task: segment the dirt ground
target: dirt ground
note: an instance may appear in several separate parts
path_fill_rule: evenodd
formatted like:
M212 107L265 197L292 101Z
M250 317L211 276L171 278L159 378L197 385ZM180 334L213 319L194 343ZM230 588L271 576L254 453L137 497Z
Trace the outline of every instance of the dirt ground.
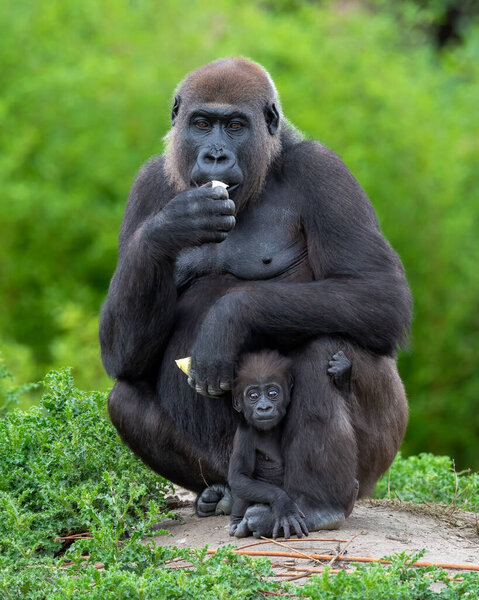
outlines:
M180 547L201 547L207 544L213 550L223 545L232 544L239 547L252 544L247 550L260 551L299 552L306 554L335 556L380 558L395 553L406 551L412 554L425 548L426 552L421 560L427 562L479 565L479 523L477 515L449 507L427 506L372 500L362 500L357 503L352 514L339 530L313 532L309 537L299 541L295 538L287 541L277 539L288 548L269 543L260 542L252 537L240 539L228 536L229 517L218 517L200 518L195 515L193 505L194 496L185 490L178 489L175 497L170 499L170 506L180 516L180 520L169 519L162 522L160 527L169 531L171 535L161 535L154 538L159 545L172 545ZM287 569L321 567L318 561L301 558L274 557L273 564L281 570ZM334 566L347 568L347 561L336 560Z

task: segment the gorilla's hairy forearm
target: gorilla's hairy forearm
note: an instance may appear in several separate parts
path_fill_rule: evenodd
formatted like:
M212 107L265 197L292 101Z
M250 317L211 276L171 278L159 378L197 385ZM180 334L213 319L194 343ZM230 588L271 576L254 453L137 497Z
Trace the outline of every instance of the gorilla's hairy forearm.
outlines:
M154 376L159 364L163 348L172 326L177 295L173 274L173 262L166 256L153 258L147 250L140 230L130 241L128 248L123 254L111 282L107 299L103 307L100 322L100 339L102 351L102 359L107 372L111 377L129 379L143 378L150 373Z
M246 340L251 334L267 335L269 339L275 340L283 346L294 346L310 339L324 334L345 336L365 348L378 354L393 355L398 345L405 344L411 316L411 299L408 287L402 275L398 274L377 274L373 277L333 278L307 283L288 283L266 282L242 287L241 291L234 291L220 299L213 309L219 315L229 313L229 320L234 322L239 340Z
M283 503L290 499L288 495L283 489L276 485L255 479L251 476L244 474L237 474L230 482L231 488L234 493L242 499L250 502L268 504L273 507L278 507Z

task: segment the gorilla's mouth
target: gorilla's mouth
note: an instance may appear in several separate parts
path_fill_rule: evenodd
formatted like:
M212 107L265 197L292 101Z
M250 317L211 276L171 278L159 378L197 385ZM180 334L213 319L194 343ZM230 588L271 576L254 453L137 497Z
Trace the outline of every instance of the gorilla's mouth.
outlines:
M276 421L276 417L274 416L269 416L267 417L256 415L255 418L256 421L265 424Z
M230 184L229 185L226 181L227 187L228 185L227 189L229 197L231 197L231 194L235 192L240 186L240 183ZM197 181L193 179L191 180L192 187L198 188L208 183L212 180L202 181Z

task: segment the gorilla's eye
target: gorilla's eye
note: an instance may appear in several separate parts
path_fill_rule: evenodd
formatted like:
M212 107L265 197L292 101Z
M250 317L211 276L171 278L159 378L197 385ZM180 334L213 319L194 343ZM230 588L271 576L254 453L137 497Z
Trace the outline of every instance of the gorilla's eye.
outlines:
M201 129L205 129L209 127L209 123L205 120L197 120L195 123L196 126Z
M268 390L268 397L271 398L275 398L279 395L278 394L277 390L273 389L269 389L271 390Z
M258 392L254 391L250 391L248 394L249 398L253 400L255 400L259 398L259 396Z
M234 122L230 122L228 126L230 130L232 130L236 131L240 129L241 129L242 125L241 123L237 121L232 121Z

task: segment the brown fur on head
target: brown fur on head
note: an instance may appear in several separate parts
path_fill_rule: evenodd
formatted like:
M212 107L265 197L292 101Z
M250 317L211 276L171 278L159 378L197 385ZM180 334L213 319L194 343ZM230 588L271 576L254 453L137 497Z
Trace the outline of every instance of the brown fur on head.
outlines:
M233 396L235 397L242 394L243 390L250 385L270 382L273 381L286 384L286 389L289 391L293 383L293 378L292 369L293 361L277 352L268 350L244 355L238 368L233 391Z
M245 176L244 186L235 201L239 209L262 190L268 170L281 150L280 132L282 119L278 93L270 76L261 65L246 59L232 57L211 62L189 73L179 85L174 95L179 104L178 114L173 126L167 135L166 170L170 181L180 192L190 187L191 156L183 143L185 127L188 123L188 116L192 111L202 106L233 106L245 112L250 117L252 124L252 135L249 156L246 164L240 164ZM265 119L265 108L273 102L280 115L280 123L278 129L273 135L268 131Z

